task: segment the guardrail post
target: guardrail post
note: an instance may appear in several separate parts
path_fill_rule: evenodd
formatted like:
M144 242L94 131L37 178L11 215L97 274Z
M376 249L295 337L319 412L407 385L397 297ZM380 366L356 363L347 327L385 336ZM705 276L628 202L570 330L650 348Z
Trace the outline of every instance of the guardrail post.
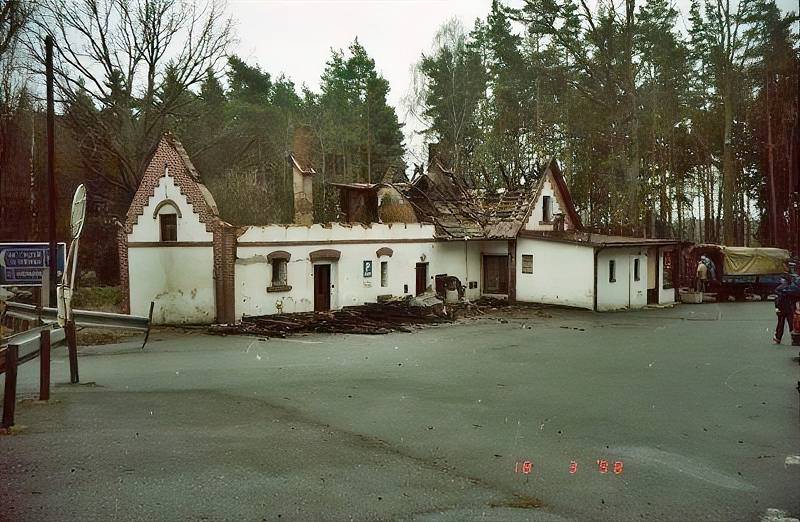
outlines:
M40 381L39 400L44 401L49 400L50 392L50 379L51 343L50 330L46 329L40 333Z
M2 420L0 423L0 428L8 429L14 425L14 419L16 400L16 390L17 370L19 347L16 345L8 345L6 348L6 360L5 381Z
M66 321L65 327L66 341L67 341L70 372L70 382L74 384L79 382L78 364L77 355L77 349L76 330L74 321Z

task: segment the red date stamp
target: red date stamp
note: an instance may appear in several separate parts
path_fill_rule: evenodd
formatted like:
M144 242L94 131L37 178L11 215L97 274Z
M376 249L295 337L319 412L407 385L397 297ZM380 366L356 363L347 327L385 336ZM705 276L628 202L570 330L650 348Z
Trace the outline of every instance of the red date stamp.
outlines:
M616 475L621 475L624 469L624 465L623 461L611 461L604 459L596 459L596 467L592 468L602 474L608 474L610 472ZM534 470L534 463L530 460L515 461L514 472L518 474L530 475ZM578 461L571 460L567 468L568 473L573 475L578 473L580 467Z

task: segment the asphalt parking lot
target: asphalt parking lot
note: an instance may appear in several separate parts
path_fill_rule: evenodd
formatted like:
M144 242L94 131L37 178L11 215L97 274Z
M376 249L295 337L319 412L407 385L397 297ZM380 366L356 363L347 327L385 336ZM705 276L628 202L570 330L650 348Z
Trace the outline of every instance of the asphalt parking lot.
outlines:
M607 314L555 309L542 316L474 320L384 336L316 335L270 340L169 331L157 332L143 353L135 342L80 349L81 385L69 385L63 349L53 360L53 400L47 405L24 400L17 408L18 432L0 438L0 520L761 520L768 511L777 517L800 517L800 466L791 458L800 454L797 347L770 345L774 314L770 302L713 304ZM20 396L35 397L38 365L23 365L19 378Z

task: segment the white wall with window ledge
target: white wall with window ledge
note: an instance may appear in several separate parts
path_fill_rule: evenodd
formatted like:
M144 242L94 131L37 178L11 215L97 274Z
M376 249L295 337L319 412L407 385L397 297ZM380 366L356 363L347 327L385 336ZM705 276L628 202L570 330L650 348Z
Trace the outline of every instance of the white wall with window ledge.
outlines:
M244 316L310 311L314 310L314 265L331 264L331 280L330 303L331 309L377 301L378 296L389 294L397 296L415 293L415 265L423 259L429 261L434 257L433 250L435 243L431 241L409 242L394 242L388 240L382 243L333 243L321 245L315 244L283 244L277 247L238 244L235 268L235 304L237 320ZM268 254L278 248L289 253L291 257L286 264L286 288L270 291L273 275L274 265L267 260ZM311 259L311 253L319 250L336 250L339 254L339 259ZM364 261L372 261L372 277L364 277ZM386 262L386 286L382 286L381 271L375 269ZM377 252L380 247L391 247L392 255L378 256ZM404 292L406 284L409 291Z
M594 303L593 256L594 249L589 246L561 242L522 238L518 238L516 248L516 297L518 301L563 305L593 310ZM525 255L533 255L533 273L523 273L523 259Z

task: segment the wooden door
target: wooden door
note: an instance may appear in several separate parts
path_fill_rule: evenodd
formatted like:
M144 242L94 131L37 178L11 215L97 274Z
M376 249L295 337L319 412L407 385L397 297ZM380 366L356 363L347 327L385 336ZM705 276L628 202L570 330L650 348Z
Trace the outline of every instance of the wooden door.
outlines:
M428 263L416 263L416 295L420 295L424 293L427 287L428 273Z
M508 255L485 255L483 258L483 293L490 294L508 294Z
M325 264L323 265L314 265L314 312L330 311L331 290L330 292L330 264Z

